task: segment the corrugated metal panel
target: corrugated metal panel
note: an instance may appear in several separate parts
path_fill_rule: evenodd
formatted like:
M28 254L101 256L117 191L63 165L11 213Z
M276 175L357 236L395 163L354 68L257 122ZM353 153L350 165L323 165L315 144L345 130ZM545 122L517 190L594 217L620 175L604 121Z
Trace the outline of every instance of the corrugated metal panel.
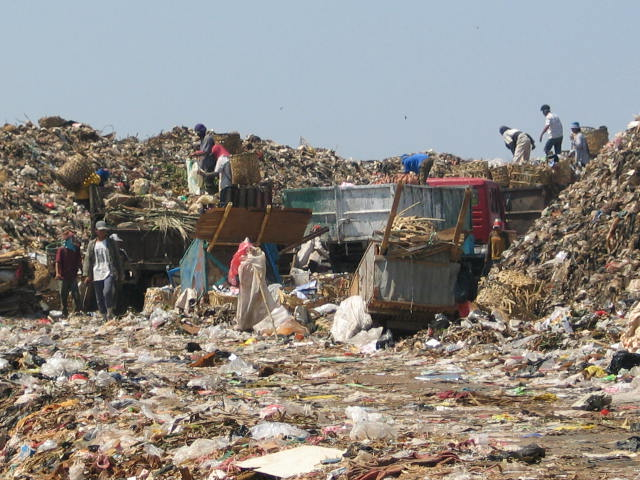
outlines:
M318 224L330 227L329 240L337 242L346 242L372 239L374 231L384 230L395 193L396 184L347 187L326 187L285 190L283 194L283 202L285 206L293 208L310 208L313 212L311 225ZM444 222L435 222L438 230L450 228L456 225L459 210L464 198L464 189L457 187L432 187L420 185L405 185L399 206L399 212L417 203L404 214L442 219ZM464 229L471 229L471 219L470 214L465 223Z
M460 267L460 263L449 263L446 253L444 257L435 256L429 259L430 262L443 262L439 265L426 265L418 261L394 259L389 259L380 256L375 261L373 282L377 288L377 300L405 302L423 305L455 305L454 290L455 284Z

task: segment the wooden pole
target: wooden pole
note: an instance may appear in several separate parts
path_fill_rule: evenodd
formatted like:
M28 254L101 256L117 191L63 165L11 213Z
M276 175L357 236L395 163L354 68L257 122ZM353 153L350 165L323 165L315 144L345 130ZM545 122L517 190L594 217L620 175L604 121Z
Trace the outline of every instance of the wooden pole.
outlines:
M215 231L211 241L207 249L208 252L211 253L215 246L218 238L225 224L228 217L233 206L232 202L228 202L226 206L224 211L223 216Z
M401 181L397 185L392 206L388 219L384 234L380 248L380 254L385 255L388 248L389 239L392 228L398 209L400 200L404 185Z
M266 228L270 215L272 207L272 205L268 205L266 208L265 216L263 218L260 231L258 237L256 241L256 245L260 245L263 237L264 232Z

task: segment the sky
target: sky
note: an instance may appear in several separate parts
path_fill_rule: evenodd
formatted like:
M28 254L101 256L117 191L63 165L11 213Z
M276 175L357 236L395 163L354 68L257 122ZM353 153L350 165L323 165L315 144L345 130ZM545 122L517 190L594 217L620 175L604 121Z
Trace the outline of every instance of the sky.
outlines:
M226 1L112 0L107 2L31 0L3 2L0 16L0 37L3 47L0 80L0 122L19 123L53 114L86 123L105 133L146 138L180 125L192 126L200 121L216 132L239 131L295 147L303 137L312 146L334 149L342 157L367 160L432 149L470 158L510 157L497 131L501 125L520 128L538 139L544 120L539 107L547 102L566 125L564 148L568 148L568 125L575 120L586 126L606 125L613 136L638 114L640 63L636 45L640 5L638 0L524 1L465 0L449 1L411 0L393 2L374 0L280 0ZM542 146L537 146L532 155L542 156Z

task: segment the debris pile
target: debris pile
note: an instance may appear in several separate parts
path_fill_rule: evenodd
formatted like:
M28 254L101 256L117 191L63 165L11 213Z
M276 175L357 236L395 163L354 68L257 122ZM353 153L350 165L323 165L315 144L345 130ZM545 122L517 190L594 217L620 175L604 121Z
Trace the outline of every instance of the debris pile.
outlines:
M62 226L71 226L87 238L88 217L84 209L73 202L72 194L57 181L56 173L72 158L89 160L95 168L107 168L111 175L107 188L132 189L137 181L146 186L144 193L164 197L164 208L170 209L181 202L178 197L184 196L187 208L195 200L187 196L185 161L194 150L197 138L189 127L177 127L142 141L135 137L117 139L115 133L104 134L87 125L57 117L46 117L39 120L39 126L29 122L21 125L6 124L0 128L0 236L3 250L21 247L41 249L56 239ZM219 134L216 141L227 142L233 139L234 150L259 151L263 153L261 165L263 182L272 185L276 202L282 189L333 185L342 183L367 184L399 180L394 176L401 172L401 163L398 157L377 161L350 161L339 156L332 150L303 145L295 149L251 134L242 141L237 134ZM433 152L437 159L436 165L459 163L458 157Z
M598 308L625 310L640 297L640 220L638 216L640 209L640 128L635 126L620 134L603 148L598 157L589 163L581 179L562 192L554 203L547 207L524 238L516 242L506 254L500 269L521 272L543 284L545 300L541 311L550 312L556 304L588 303Z

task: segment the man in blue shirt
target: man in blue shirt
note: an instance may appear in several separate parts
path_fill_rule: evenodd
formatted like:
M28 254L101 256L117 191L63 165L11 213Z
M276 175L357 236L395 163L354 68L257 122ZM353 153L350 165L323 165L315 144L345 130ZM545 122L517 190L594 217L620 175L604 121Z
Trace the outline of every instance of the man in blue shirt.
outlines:
M419 176L419 180L421 184L426 184L427 179L434 162L434 160L425 153L418 153L411 155L404 155L401 157L404 168L404 173L413 172Z

